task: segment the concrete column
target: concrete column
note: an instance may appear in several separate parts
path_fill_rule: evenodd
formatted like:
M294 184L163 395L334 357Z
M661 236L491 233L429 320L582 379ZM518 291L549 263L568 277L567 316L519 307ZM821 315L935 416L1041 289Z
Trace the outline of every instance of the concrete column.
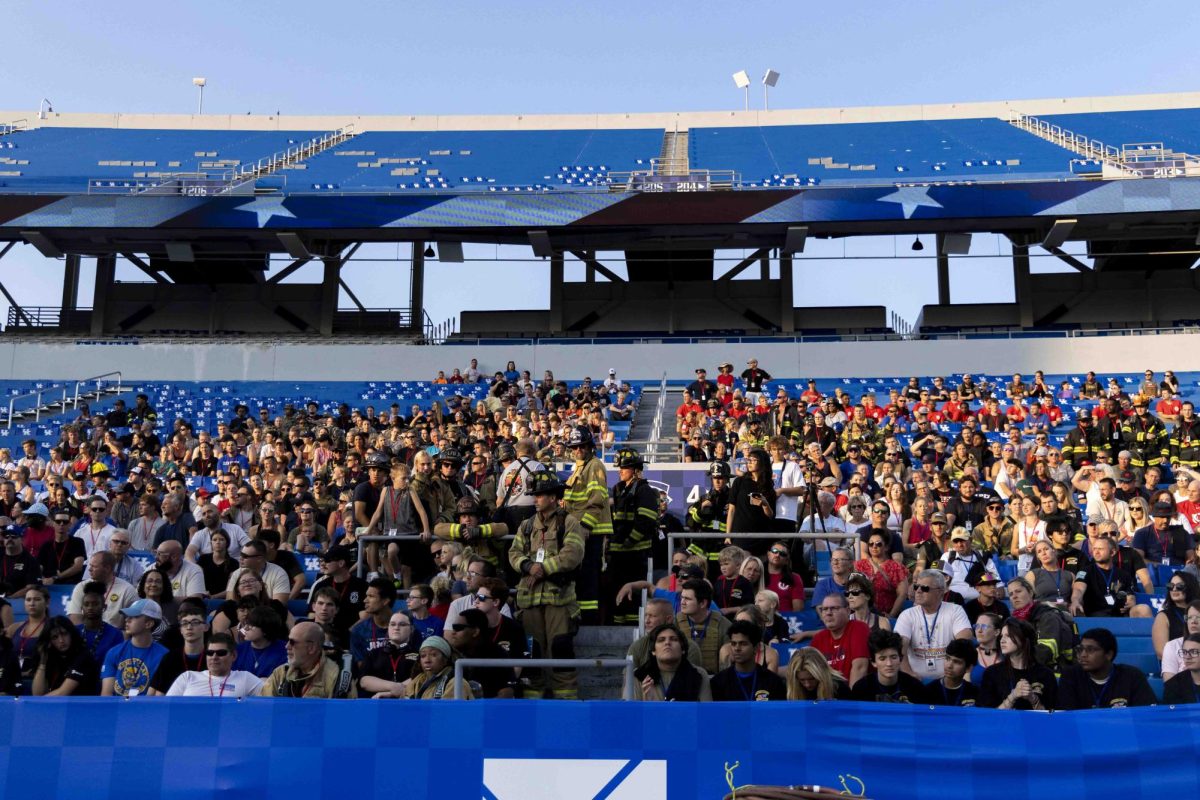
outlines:
M424 318L423 301L424 285L425 259L424 254L425 242L415 240L412 244L410 303L411 326L417 330L423 330Z
M949 267L949 256L943 253L944 248L945 234L937 233L935 237L935 246L937 269L937 279L938 301L939 305L948 305L951 301Z
M77 301L81 256L74 254L68 254L65 259L65 271L63 287L61 308L64 315L77 309Z
M319 332L322 337L331 337L333 333L333 325L334 315L337 308L340 286L340 272L342 261L336 257L324 257L324 271L321 298Z
M549 326L552 333L564 333L564 259L561 251L555 251L550 260L550 303Z
M779 255L780 289L780 332L789 334L795 332L794 294L793 257L791 253L781 251Z
M96 274L91 317L91 335L96 336L103 335L106 331L107 316L106 311L107 300L115 277L115 256L111 255L99 256L96 261Z
M1020 325L1025 328L1032 327L1033 321L1030 271L1029 246L1021 239L1013 237L1013 257L1014 298L1019 308Z

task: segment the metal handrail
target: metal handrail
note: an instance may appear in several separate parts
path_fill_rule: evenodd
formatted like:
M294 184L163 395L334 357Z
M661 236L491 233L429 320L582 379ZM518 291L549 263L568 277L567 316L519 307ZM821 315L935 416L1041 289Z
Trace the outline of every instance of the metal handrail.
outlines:
M633 699L634 662L631 655L622 659L555 659L551 658L535 659L507 659L461 658L455 662L454 673L454 699L463 699L464 671L465 667L492 667L525 668L534 667L557 668L587 668L606 669L621 668L624 672L622 699L628 701Z
M798 539L804 541L845 541L857 537L854 532L835 532L812 533L808 532L800 533L790 532L748 533L708 532L694 533L670 533L666 534L667 542L667 563L672 563L676 540L693 540L702 539L706 540L745 539L759 540L770 539Z
M80 394L80 387L95 382L96 386L94 399L97 401L102 397L102 382L106 379L116 376L117 384L116 393L121 393L122 389L122 373L119 371L114 371L81 380L75 382L74 391L74 398L72 404L72 408L77 409L79 404ZM88 393L84 393L85 400Z
M49 391L56 389L62 389L62 397L60 401L60 407L65 410L67 402L67 388L65 384L56 384L10 398L8 407L6 427L11 428L15 413L15 406L18 401L28 398L35 398L35 404L33 409L35 421L40 421L40 416L44 405L42 401L43 396ZM20 412L23 417L26 412Z
M393 536L387 535L369 535L356 537L357 548L356 561L354 568L355 574L361 578L364 572L364 543L373 542L420 541L422 534L418 533L404 533ZM501 537L488 537L487 541L506 541L515 539L515 534L508 534ZM440 537L431 536L431 540Z
M28 130L28 120L23 118L5 123L0 123L0 135L6 135L20 131Z
M661 437L661 429L662 421L666 405L667 383L667 373L664 371L660 385L658 403L656 404L654 420L651 429L651 434L649 440L648 457L650 461L655 461L658 455L657 442Z

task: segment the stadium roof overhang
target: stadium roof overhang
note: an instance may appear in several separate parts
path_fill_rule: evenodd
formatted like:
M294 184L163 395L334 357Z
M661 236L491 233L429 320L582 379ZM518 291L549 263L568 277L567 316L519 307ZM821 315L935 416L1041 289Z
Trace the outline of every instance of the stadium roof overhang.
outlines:
M1200 178L1170 179L998 183L657 193L554 193L499 197L491 194L287 195L191 197L174 196L0 195L0 241L30 242L63 253L163 252L167 243L188 242L197 252L283 253L301 246L319 255L324 245L357 242L455 241L528 245L530 231L546 231L555 248L615 249L665 247L732 248L781 246L789 228L803 227L810 238L948 232L994 232L1042 239L1058 220L1075 219L1070 240L1195 239L1200 219Z

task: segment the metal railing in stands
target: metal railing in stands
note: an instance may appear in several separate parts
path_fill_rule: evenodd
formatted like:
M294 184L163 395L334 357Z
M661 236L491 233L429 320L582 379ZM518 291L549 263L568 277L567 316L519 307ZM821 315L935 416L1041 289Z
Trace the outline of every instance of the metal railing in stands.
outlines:
M69 402L68 387L64 384L57 384L31 392L11 397L9 402L5 426L11 429L14 419L18 414L23 417L32 412L34 416L34 421L40 421L41 413L47 407L42 398L52 392L57 395L61 391L61 398L58 402L61 408L65 409ZM27 410L19 410L15 407L22 401L30 398L34 399L34 405Z
M664 372L660 383L658 400L655 409L649 441L649 445L646 449L647 461L657 461L658 451L657 443L661 437L661 429L664 415L666 411L667 385L667 373Z
M116 389L111 391L118 394L122 392L122 373L117 370L75 382L72 408L77 408L81 397L80 388L95 383L94 395L93 399L98 401L104 393L106 383L111 384L111 378L116 377ZM82 396L86 401L89 392L85 392Z
M675 542L679 540L743 540L748 539L757 540L798 539L804 541L818 541L843 542L856 538L856 534L852 532L839 532L797 533L782 532L760 533L723 533L719 532L705 533L667 533L667 563L672 563L675 546Z
M95 383L95 392L94 399L99 400L105 390L105 385L112 377L116 377L116 392L120 393L122 384L122 372L115 371L77 381L72 385L68 383L54 384L23 394L10 397L5 425L11 429L14 418L27 416L32 412L35 422L39 422L43 412L55 408L55 413L78 408L81 396L86 400L90 392L81 392L82 387ZM33 399L33 405L25 409L17 409L18 404L27 399ZM48 396L58 396L57 401L43 402Z
M466 667L530 668L565 668L620 669L624 670L622 700L633 700L634 679L634 664L631 656L627 656L623 659L586 659L582 658L570 659L498 659L460 658L455 662L454 675L454 699L463 699L464 671Z

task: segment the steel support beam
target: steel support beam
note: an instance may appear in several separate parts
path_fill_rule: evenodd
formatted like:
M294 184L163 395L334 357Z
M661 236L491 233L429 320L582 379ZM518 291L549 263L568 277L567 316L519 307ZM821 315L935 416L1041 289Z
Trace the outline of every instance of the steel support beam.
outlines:
M77 254L66 255L61 307L62 314L75 311L77 305L81 256Z
M587 282L595 282L594 273L598 272L614 283L624 283L625 281L601 263L596 260L594 251L571 250L572 255L585 264L588 272Z
M945 234L937 233L935 237L935 247L937 271L938 305L950 305L951 299L949 264L949 256L945 251Z
M414 241L412 247L410 293L410 320L414 329L423 330L424 315L423 304L425 271L424 242Z
M1022 328L1033 327L1033 314L1032 293L1030 273L1029 246L1025 237L1010 237L1013 244L1013 268L1015 300L1019 309L1019 322Z
M125 252L120 255L126 260L153 279L156 283L163 284L170 284L170 282L133 253Z
M115 277L115 256L109 255L96 257L96 273L91 316L91 335L99 336L105 333L107 299Z
M562 251L554 251L550 257L550 303L549 326L551 333L564 333L564 259Z
M741 261L730 270L717 279L719 281L728 281L755 264L761 260L769 251L765 248L760 248L750 255Z
M302 258L294 261L282 270L266 280L266 284L271 285L277 284L298 270L310 261L310 258Z
M351 300L361 312L365 312L366 308L348 286L343 278L339 274L338 281L341 289L344 290Z
M779 253L780 289L780 327L781 333L795 333L794 290L794 269L792 252L784 250Z
M1060 260L1082 273L1090 274L1092 271L1089 267L1070 254L1069 254L1057 247L1050 247L1045 249Z

